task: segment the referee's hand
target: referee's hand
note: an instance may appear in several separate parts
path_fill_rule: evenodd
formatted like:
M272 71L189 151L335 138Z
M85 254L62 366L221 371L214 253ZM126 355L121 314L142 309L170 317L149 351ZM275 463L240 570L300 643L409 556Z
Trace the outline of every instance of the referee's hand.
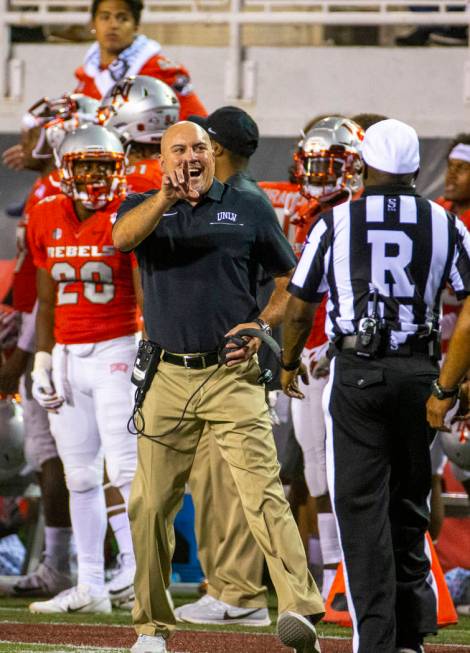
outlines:
M300 391L298 384L298 378L299 376L306 385L309 385L308 373L307 369L301 362L300 367L293 371L281 370L280 379L282 390L288 397L300 399L304 399L305 395Z
M445 416L455 403L456 399L455 397L444 399L439 399L432 395L428 400L426 405L427 417L427 421L431 427L437 430L447 432L451 432L451 428L445 424Z

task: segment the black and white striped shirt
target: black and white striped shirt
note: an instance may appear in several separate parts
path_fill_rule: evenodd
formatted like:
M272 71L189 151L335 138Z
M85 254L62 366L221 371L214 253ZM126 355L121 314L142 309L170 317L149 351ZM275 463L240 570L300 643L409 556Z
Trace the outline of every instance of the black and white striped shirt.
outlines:
M464 224L453 215L437 204L420 197L408 186L369 187L360 200L342 204L324 213L310 231L304 249L289 287L290 292L304 301L317 302L328 292L326 332L330 340L339 334L356 334L360 318L371 314L371 304L374 291L378 293L378 313L390 331L390 343L397 345L404 343L409 334L428 332L430 322L435 322L440 313L441 294L448 281L458 298L462 299L470 294L470 237Z

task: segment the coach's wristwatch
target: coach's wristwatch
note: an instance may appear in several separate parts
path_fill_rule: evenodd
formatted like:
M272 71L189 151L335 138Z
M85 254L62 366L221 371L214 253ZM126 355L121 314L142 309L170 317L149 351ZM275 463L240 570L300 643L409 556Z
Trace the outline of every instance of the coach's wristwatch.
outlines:
M459 385L452 388L443 388L437 379L432 382L431 387L431 394L441 401L448 398L457 397L459 393Z
M257 318L252 321L256 323L257 323L261 330L265 333L270 336L272 336L272 330L270 326L267 322L260 318Z
M281 353L281 366L283 370L288 371L292 371L296 370L300 367L301 363L301 359L299 358L295 360L290 363L285 363Z

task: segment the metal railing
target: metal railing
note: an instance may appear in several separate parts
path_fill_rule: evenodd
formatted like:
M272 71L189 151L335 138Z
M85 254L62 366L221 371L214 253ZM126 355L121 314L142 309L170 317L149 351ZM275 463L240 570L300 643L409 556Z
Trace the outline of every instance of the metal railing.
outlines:
M435 24L462 25L468 24L469 3L460 0L268 0L146 0L142 23L224 23L240 25L258 23L312 24L329 25L362 25ZM84 0L0 0L0 21L9 25L74 24L86 24L89 20L89 3ZM414 7L432 8L432 11L410 11L410 4ZM465 6L467 11L454 11Z
M241 26L252 24L307 25L374 25L378 26L393 25L470 25L470 2L454 0L255 0L146 0L142 18L142 24L228 24L229 31L227 96L231 98L239 97L241 82L242 55ZM84 0L0 0L0 98L5 97L7 64L10 54L10 26L67 25L83 25L89 22L89 3ZM431 9L432 11L410 11L410 6Z

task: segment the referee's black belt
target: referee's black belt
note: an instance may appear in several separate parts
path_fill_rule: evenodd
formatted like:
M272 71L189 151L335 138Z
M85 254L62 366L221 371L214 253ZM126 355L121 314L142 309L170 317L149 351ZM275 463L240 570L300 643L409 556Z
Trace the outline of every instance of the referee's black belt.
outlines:
M176 365L191 369L203 369L218 364L219 362L218 352L211 352L199 354L175 354L165 351L164 351L161 357L161 360Z
M430 347L431 342L429 337L418 337L412 334L405 343L397 345L392 345L388 343L381 347L378 356L411 356L417 353L431 355ZM340 351L355 351L358 337L358 335L343 335L333 342L336 348Z

